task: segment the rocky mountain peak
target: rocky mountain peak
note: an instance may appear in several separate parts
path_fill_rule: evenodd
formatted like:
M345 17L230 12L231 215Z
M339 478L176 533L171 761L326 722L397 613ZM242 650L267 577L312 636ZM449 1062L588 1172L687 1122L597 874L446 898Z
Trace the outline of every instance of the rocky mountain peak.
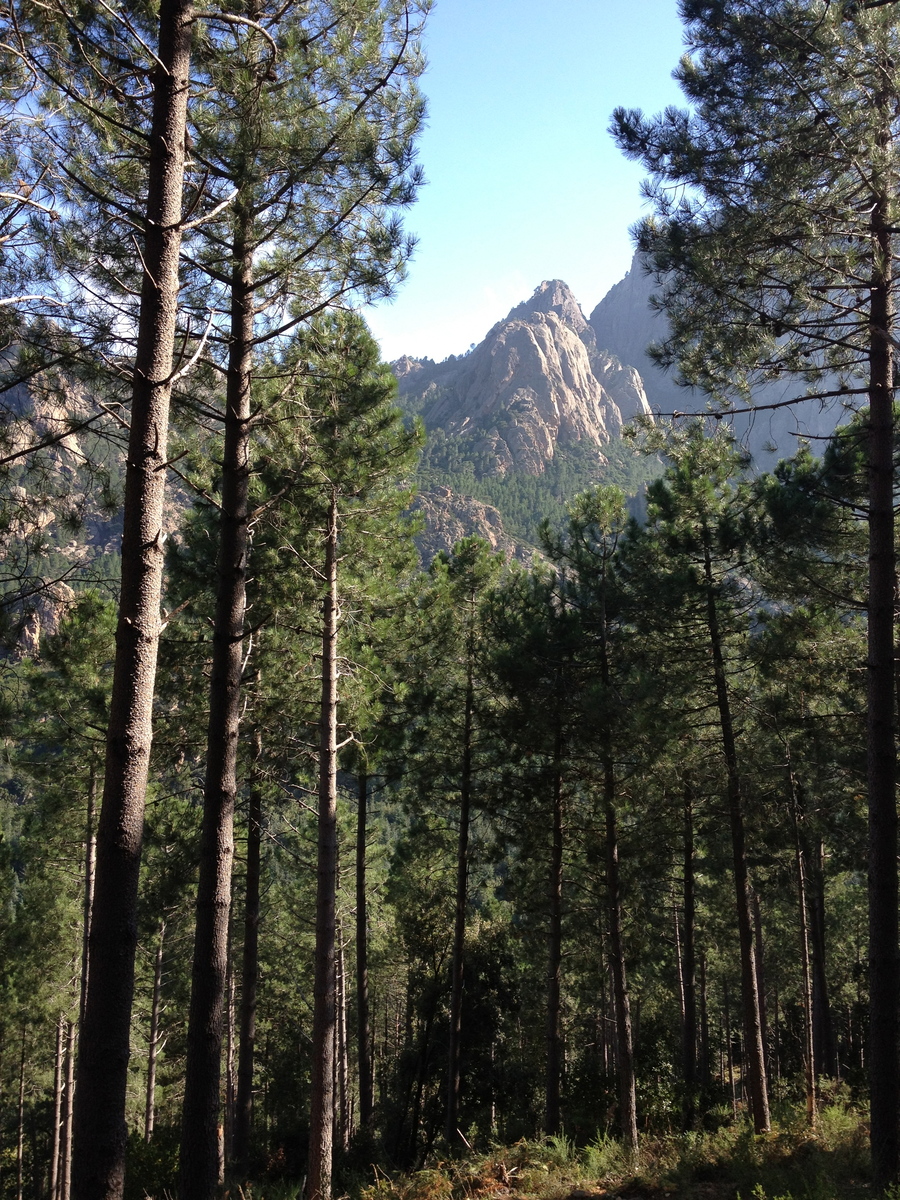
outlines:
M535 314L546 314L555 313L566 326L580 335L588 327L588 323L577 300L568 285L562 280L542 281L531 298L514 307L507 316L506 321L517 320L527 320Z

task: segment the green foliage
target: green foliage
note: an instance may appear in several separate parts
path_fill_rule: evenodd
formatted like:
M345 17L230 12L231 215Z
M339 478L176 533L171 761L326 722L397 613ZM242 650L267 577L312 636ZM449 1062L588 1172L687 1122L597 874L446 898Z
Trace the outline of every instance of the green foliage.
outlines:
M420 489L444 486L497 508L508 533L535 546L539 544L540 525L547 519L554 528L564 524L567 505L578 493L601 483L620 486L629 497L637 497L646 483L658 473L658 463L638 453L626 442L616 440L603 447L602 455L596 448L578 445L559 448L539 476L515 469L501 475L491 471L488 456L477 451L480 435L474 434L465 438L449 437L439 430L430 434L416 477Z

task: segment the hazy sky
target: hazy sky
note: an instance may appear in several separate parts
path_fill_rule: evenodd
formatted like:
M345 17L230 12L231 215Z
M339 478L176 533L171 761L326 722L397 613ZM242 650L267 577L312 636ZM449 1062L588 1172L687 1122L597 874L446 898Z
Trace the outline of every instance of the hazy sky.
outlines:
M438 359L464 351L544 279L564 278L588 313L628 268L632 252L628 229L641 213L641 167L622 158L606 131L612 110L619 104L655 112L681 98L671 74L684 48L676 0L436 0L425 41L430 66L421 83L429 104L428 127L420 142L420 157L428 182L405 222L419 238L418 250L396 300L367 311L367 318L389 361L405 353Z

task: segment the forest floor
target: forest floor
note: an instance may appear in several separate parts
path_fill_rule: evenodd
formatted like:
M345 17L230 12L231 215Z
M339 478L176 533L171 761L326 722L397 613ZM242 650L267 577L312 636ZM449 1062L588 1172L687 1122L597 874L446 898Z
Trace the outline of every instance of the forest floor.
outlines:
M755 1136L747 1125L729 1125L716 1131L644 1137L637 1160L630 1160L619 1142L606 1136L581 1149L563 1137L521 1143L453 1162L435 1162L426 1169L407 1176L390 1177L379 1172L376 1182L361 1189L360 1200L695 1200L862 1200L873 1197L869 1177L868 1130L858 1111L837 1104L820 1112L816 1131L809 1130L800 1114L789 1114L769 1135Z

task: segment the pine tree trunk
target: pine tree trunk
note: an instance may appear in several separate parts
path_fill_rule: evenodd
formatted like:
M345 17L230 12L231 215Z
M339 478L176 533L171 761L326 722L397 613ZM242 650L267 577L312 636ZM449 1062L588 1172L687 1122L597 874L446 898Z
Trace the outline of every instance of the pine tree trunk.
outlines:
M22 1032L18 1087L17 1130L17 1145L16 1156L17 1178L17 1200L23 1200L24 1164L24 1108L25 1086L26 1038L26 1029L23 1023Z
M562 731L557 724L554 748L554 762L552 828L548 882L549 918L548 943L546 1040L545 1131L547 1135L556 1135L560 1129L560 1089L562 1070L562 1048L560 1032L561 1004L563 853Z
M712 656L720 727L727 772L727 790L729 807L740 953L744 1039L747 1059L747 1082L754 1128L757 1133L768 1131L770 1124L759 991L754 946L749 875L746 854L742 792L727 682L725 673L708 538L704 539L707 626Z
M57 1200L59 1176L61 1141L61 1123L63 1076L63 1018L60 1014L57 1023L57 1029L54 1071L54 1111L51 1147L49 1189L50 1200Z
M700 1083L705 1094L708 1093L711 1080L711 1066L709 1032L707 979L707 962L705 952L700 955Z
M766 1057L768 1038L767 1008L766 1003L764 942L760 899L758 891L751 887L751 893L754 933L754 955L757 983L757 991L759 1003L759 1014L761 1034L768 1080L768 1066Z
M838 1077L838 1067L834 1028L830 1006L827 973L825 918L824 846L820 837L811 856L806 845L803 850L807 861L812 863L809 872L809 900L810 918L809 927L812 962L813 1027L815 1051L814 1057L817 1076Z
M249 456L253 346L253 261L249 235L252 214L240 207L235 214L234 265L231 288L231 339L227 377L217 569L218 579L214 624L203 819L200 841L198 888L180 1156L180 1194L183 1200L214 1200L219 1178L219 1139L223 1009L228 965L234 811L237 789L236 763L241 711L241 685L245 624L249 507Z
M683 902L684 916L683 969L684 1017L683 1021L682 1062L685 1091L684 1122L687 1129L694 1124L696 1106L697 1080L697 1017L696 984L695 915L696 910L694 868L693 791L690 782L686 781L684 796L683 864Z
M87 801L82 930L82 950L79 1013L79 1029L83 1027L87 995L89 972L89 950L94 891L96 860L95 805L96 803L96 772L92 763L90 770Z
M348 1149L351 1135L350 1118L349 1061L348 1051L345 961L342 919L337 921L336 940L336 1013L335 1036L335 1130L334 1139L344 1153Z
M119 612L103 798L98 829L95 892L88 957L90 982L80 1040L73 1173L75 1200L111 1200L121 1197L124 1182L126 1130L125 1109L137 926L137 897L146 786L152 731L152 712L160 621L160 601L163 560L163 497L178 290L185 138L193 19L192 0L160 0L158 60L161 68L152 75L153 98L142 284L126 470Z
M148 1066L145 1108L145 1124L144 1139L146 1144L151 1143L155 1119L155 1097L156 1075L160 1036L161 991L165 929L165 922L161 922L155 959L154 982L152 1001L150 1034L148 1052Z
M734 1073L733 1048L728 984L727 979L723 981L725 1037L726 1044L727 1081L730 1093L733 1117L737 1115L737 1103Z
M633 1154L638 1148L637 1112L632 1029L621 924L621 896L617 823L614 801L615 783L612 764L608 762L605 767L604 798L606 841L606 875L611 961L616 1022L618 1088L621 1132L626 1146Z
M224 1140L223 1157L225 1165L233 1162L233 1142L235 1099L235 983L231 945L231 937L229 937L227 981L226 990L227 1003L225 1092L224 1115Z
M464 962L468 869L468 844L471 802L473 722L474 714L474 672L472 639L470 635L467 647L467 665L460 791L460 818L457 853L456 897L451 982L451 1000L448 1057L448 1073L445 1130L445 1138L449 1146L457 1146L459 1141L458 1131L461 1075L460 1048L462 1025L462 999L464 976Z
M361 765L358 780L357 832L356 843L356 969L357 1013L357 1046L360 1102L359 1111L360 1126L364 1129L371 1128L374 1105L374 1076L370 1026L368 980L368 943L366 875L368 776L365 767Z
M65 1101L64 1108L64 1128L62 1161L60 1175L60 1200L70 1200L72 1192L73 1144L73 1125L75 1094L76 1027L74 1022L69 1022L67 1033Z
M800 833L796 783L789 765L788 770L791 798L791 807L795 845L795 860L798 884L798 899L801 965L802 1003L804 1019L804 1064L807 1118L810 1127L814 1128L816 1123L815 1066L812 991L807 911L806 869Z
M322 671L319 765L318 857L316 907L316 931L310 1133L306 1200L330 1200L332 1165L334 1110L334 1054L336 1013L335 978L335 956L337 857L336 777L337 765L337 654L338 620L337 563L338 521L336 493L332 492L325 546L325 569L326 595L323 602L322 637Z
M898 905L894 653L894 588L895 566L893 492L893 362L892 343L894 319L890 198L886 192L875 196L871 219L872 246L875 263L870 287L869 414L867 459L869 492L868 699L869 895L869 959L870 1005L868 1066L871 1120L871 1149L875 1187L881 1191L897 1179L900 1172L900 1029L898 1007L900 992L900 951L898 947ZM884 95L878 99L884 115L885 149L889 141L888 99Z
M234 1161L238 1176L245 1176L248 1168L252 1127L254 1064L258 988L262 802L261 781L256 778L250 792L248 823L240 1021L240 1040L236 1107L234 1129ZM258 772L262 751L261 734L257 731L255 735L255 756Z

